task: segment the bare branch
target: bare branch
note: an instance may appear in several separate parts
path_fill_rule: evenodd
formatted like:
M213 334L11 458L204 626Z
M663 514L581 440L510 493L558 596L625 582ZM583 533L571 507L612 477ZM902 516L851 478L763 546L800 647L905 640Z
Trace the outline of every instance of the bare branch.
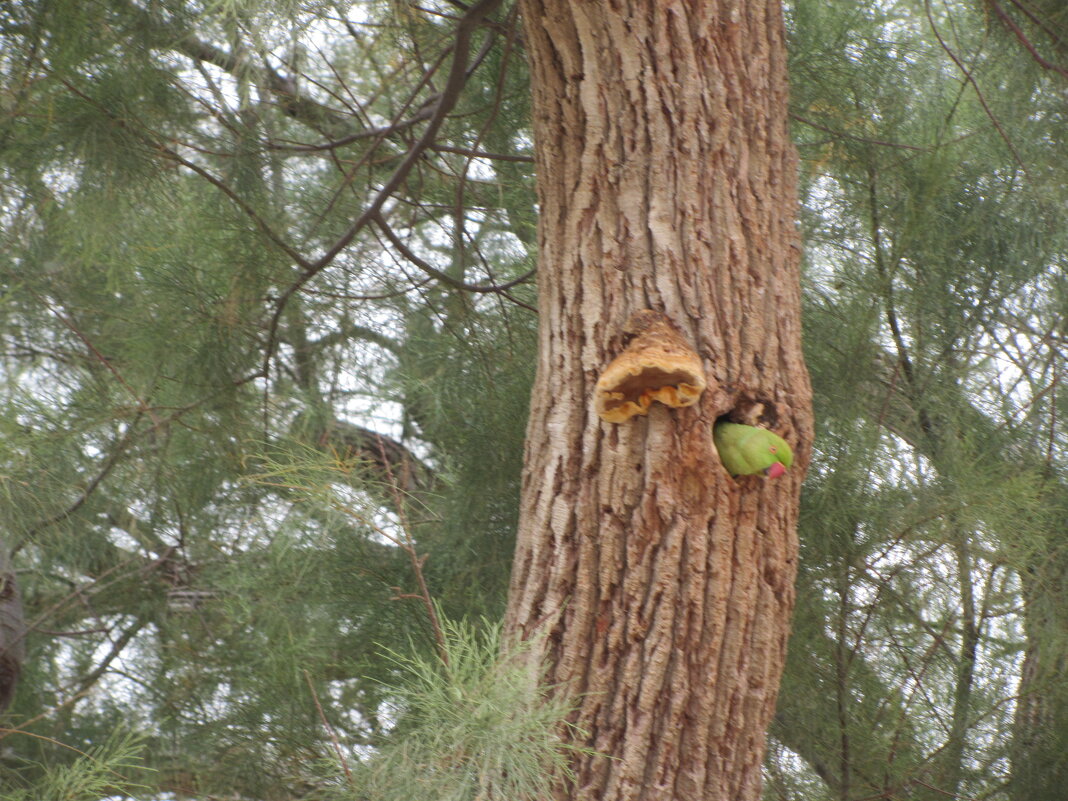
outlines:
M336 110L294 92L293 83L268 65L265 71L268 89L281 100L280 105L285 113L317 130L326 129L336 131L349 126L349 117ZM181 34L159 27L156 32L168 41L168 46L193 59L210 64L232 74L239 72L244 66L239 58L213 44L199 40L191 34Z
M1016 37L1039 65L1045 69L1053 71L1059 74L1063 77L1068 78L1068 68L1050 62L1041 56L1034 45L1019 26L996 0L988 0L988 4L1003 23Z
M529 156L514 154L507 154L493 153L443 145L434 145L430 148L436 152L451 153L470 157L490 160L516 162L529 163L534 163L533 157Z
M487 286L471 284L459 280L435 268L415 254L391 228L381 215L376 215L374 221L377 226L404 258L433 278L455 289L477 293L500 293L528 280L534 275L535 270L530 270L525 274L503 284Z
M501 0L481 0L470 8L457 27L453 51L453 58L446 84L440 95L421 138L411 147L401 163L365 210L357 218L346 232L316 261L305 265L298 279L283 292L276 302L276 308L268 325L268 337L263 364L266 371L277 344L277 330L284 308L293 294L333 261L342 250L347 247L359 232L380 213L382 207L406 178L426 149L431 145L447 115L455 104L468 76L467 67L471 40L475 30L483 19L496 8Z

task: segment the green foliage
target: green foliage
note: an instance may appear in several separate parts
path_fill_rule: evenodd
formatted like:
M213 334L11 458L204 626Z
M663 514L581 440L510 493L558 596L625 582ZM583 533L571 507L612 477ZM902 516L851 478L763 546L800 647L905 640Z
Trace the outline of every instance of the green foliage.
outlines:
M566 752L558 738L569 711L568 702L558 694L549 698L516 647L503 647L500 626L483 621L479 626L445 621L445 662L435 657L418 657L391 651L386 653L398 674L397 683L389 688L398 722L394 733L369 757L352 767L350 789L340 792L336 797L364 801L404 801L415 798L431 798L443 801L473 801L484 798L535 801L549 797L554 782L568 774Z
M32 787L27 787L0 772L0 785L4 786L4 801L39 801L46 798L50 801L92 801L121 793L135 795L146 788L128 776L141 770L142 741L138 735L116 731L100 744L82 753L71 763L48 768ZM16 737L18 733L6 733Z
M520 449L533 349L532 314L512 318L511 299L491 292L469 302L462 291L413 281L368 226L298 292L294 251L311 260L339 240L395 168L425 116L391 134L362 136L360 131L417 114L435 101L438 79L419 85L425 49L440 50L447 66L454 22L408 8L396 20L388 3L341 10L334 4L208 3L196 13L179 3L6 4L0 12L0 135L2 422L0 444L1 547L14 552L32 631L11 721L83 751L123 719L145 721L144 755L160 793L294 798L322 779L307 767L333 754L333 738L364 753L389 734L395 665L381 658L381 648L436 650L425 608L408 597L418 583L410 556L387 537L404 520L434 597L461 616L501 610L513 535ZM387 219L415 251L461 284L503 283L527 271L531 255L507 229L509 217L531 221L530 164L506 161L507 182L478 158L428 150L396 195L416 202L392 209ZM515 127L526 108L526 81L514 43L499 37L487 51L442 139L459 148L525 155L530 143ZM423 464L420 486L397 492L366 451L353 457L348 432L373 425ZM0 756L0 765L27 788L48 787L46 741L30 737ZM351 141L319 151L306 145L349 136ZM511 296L530 304L530 288L514 285ZM417 415L417 393L438 399Z
M439 331L420 322L413 325L395 379L411 423L439 446L442 457L436 474L447 489L429 505L429 519L422 527L431 557L427 568L450 615L468 611L495 618L502 614L511 563L513 538L518 514L519 480L530 388L536 356L532 314L503 318L487 313Z
M1042 614L1063 565L1056 497L1063 480L1060 418L1047 395L1064 363L1041 331L1059 331L1055 297L1064 283L1063 187L1052 187L1047 165L1058 149L1047 132L1049 104L1063 106L1036 75L1028 52L991 41L1000 35L968 4L802 4L791 6L792 64L808 255L805 294L806 351L819 411L816 451L802 510L798 614L776 730L775 798L942 797L946 794L1013 799L1044 798L1038 784L1022 778L1028 759L1060 771L1043 747L1017 747L1030 736L1044 742L1068 726L1051 683L1020 676L1022 649L1059 676L1062 653L1046 628L1059 613ZM1020 691L1041 715L1013 706Z

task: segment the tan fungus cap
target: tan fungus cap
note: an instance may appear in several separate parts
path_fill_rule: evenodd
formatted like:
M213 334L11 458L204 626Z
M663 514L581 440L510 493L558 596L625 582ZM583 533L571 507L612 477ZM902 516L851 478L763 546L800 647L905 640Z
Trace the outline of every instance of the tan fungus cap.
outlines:
M693 406L707 385L701 360L671 321L661 313L650 310L643 310L635 314L628 323L627 332L634 335L624 351L605 368L595 387L594 407L598 415L607 422L621 423L636 415L646 415L654 400L672 407Z

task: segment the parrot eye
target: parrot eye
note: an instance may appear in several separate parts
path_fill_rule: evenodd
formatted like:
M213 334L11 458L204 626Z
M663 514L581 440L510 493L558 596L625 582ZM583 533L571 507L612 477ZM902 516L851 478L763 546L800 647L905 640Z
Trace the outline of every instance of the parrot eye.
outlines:
M770 446L769 448L769 452L773 454L777 453L777 447L775 446Z

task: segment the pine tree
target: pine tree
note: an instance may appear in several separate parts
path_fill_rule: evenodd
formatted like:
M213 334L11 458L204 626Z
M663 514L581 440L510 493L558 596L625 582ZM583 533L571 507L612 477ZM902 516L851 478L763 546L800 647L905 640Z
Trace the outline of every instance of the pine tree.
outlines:
M542 331L563 330L564 317L534 313L537 244L532 137L554 144L532 111L527 59L541 42L512 3L360 3L15 2L0 6L0 704L19 675L0 721L0 796L301 799L392 798L544 794L545 782L601 776L642 775L639 755L614 763L589 698L539 686L524 662L559 652L565 640L535 640L518 653L500 639L517 526L523 556L538 530L519 495L527 412L547 399L531 389ZM799 556L793 631L764 767L766 799L987 798L999 801L1060 801L1066 774L1064 474L1066 237L1063 7L1058 2L797 2L786 5L793 140L798 144L803 254L801 316L816 409L814 436L783 429L809 466L798 512ZM726 143L714 158L653 158L648 184L705 173L725 188L737 149L694 113L638 147L639 122L618 134L631 151L593 150L574 169L616 159L605 181L540 224L600 225L601 237L577 242L590 276L622 285L657 266L659 276L731 237L690 237L697 219L648 228L638 163L670 142ZM574 412L593 423L586 391L621 350L630 312L653 306L674 321L722 392L738 367L785 425L783 377L740 356L762 346L709 335L775 329L708 319L696 271L678 292L653 281L606 297L570 374ZM620 80L616 114L584 113L567 130L618 131L621 121L685 108L716 59L708 58L669 81ZM587 461L639 446L624 431L670 431L690 420L698 436L666 441L660 453L707 450L707 422L728 409L711 385L696 408L653 408L648 419L604 424L616 448L574 449ZM574 59L564 79L592 87L645 30L636 23ZM539 289L555 299L557 260L575 241L545 236ZM538 103L565 110L596 96L553 94L533 78ZM575 151L539 165L540 181L568 181ZM656 211L690 207L707 194L691 187L668 195ZM588 644L609 650L608 633L635 620L613 612ZM603 549L619 542L625 520L582 542ZM582 285L562 297L570 314L593 297ZM709 455L707 492L731 487ZM780 478L760 492L791 495L797 487ZM565 212L594 198L593 220ZM630 103L657 93L675 105ZM559 753L553 732L581 748ZM560 21L559 52L575 43ZM747 161L750 180L771 162ZM581 595L564 609L581 618Z

